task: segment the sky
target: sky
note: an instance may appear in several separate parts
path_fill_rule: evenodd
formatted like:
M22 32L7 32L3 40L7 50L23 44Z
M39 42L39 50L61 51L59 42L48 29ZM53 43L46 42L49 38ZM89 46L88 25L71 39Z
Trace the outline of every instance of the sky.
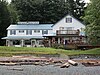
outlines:
M86 3L90 2L88 1L90 0L85 0ZM11 0L6 0L9 2L11 2Z

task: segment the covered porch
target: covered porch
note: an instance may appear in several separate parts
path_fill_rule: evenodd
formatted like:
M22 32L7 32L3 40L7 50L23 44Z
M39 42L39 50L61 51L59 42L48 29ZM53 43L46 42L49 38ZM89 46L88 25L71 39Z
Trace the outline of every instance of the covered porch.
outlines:
M22 36L8 36L10 37L5 37L1 39L6 39L6 46L10 46L19 47L36 47L43 46L43 42L42 41L43 37L37 36L26 36L28 37L24 36L26 37Z

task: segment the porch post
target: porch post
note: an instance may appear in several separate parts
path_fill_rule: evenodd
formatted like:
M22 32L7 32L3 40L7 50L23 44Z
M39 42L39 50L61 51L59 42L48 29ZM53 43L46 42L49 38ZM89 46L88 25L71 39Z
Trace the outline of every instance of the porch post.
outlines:
M11 39L10 43L10 46L13 46L13 41Z
M21 47L24 47L24 40L22 38L21 43Z
M38 42L36 38L35 40L35 47L39 46L38 45Z
M33 47L32 41L34 40L31 40L31 47Z
M60 44L60 38L58 38L58 44Z
M34 47L35 43L35 41L33 40L31 40L31 47Z
M6 46L8 46L9 48L10 44L10 40L6 40Z

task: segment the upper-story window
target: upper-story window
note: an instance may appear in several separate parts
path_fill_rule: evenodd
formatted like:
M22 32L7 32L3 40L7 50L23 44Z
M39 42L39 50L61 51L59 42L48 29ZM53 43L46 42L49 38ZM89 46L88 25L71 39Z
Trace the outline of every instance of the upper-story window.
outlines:
M32 35L32 30L26 30L26 35Z
M72 23L72 18L66 18L66 23Z
M10 35L16 35L16 30L10 30Z
M19 33L24 33L24 30L19 30Z
M34 33L40 33L40 30L34 30Z
M42 34L48 34L48 30L42 30Z

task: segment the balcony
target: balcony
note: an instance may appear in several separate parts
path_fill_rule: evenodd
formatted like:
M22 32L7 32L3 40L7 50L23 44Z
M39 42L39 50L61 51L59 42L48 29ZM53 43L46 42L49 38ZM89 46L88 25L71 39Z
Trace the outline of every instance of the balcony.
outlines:
M80 31L78 30L57 30L56 33L58 35L79 35L80 33Z

